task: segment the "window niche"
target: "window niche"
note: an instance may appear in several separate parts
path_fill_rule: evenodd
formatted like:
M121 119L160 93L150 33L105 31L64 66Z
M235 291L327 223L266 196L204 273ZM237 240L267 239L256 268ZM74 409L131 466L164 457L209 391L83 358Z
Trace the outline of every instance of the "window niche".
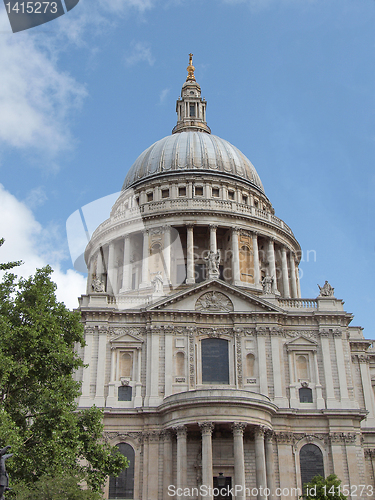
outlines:
M195 195L196 196L203 196L203 186L195 186L195 191L194 189Z
M300 462L301 484L303 485L311 481L312 478L318 475L324 477L324 465L323 456L322 452L319 447L313 444L305 444L300 450Z

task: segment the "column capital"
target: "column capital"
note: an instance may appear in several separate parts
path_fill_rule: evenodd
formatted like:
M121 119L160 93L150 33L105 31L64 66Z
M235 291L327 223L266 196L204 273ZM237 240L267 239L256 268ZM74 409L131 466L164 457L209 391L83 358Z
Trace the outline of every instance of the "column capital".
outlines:
M123 236L125 240L128 240L130 236L130 233L127 233Z
M246 423L238 422L234 422L231 424L231 428L234 435L238 435L243 436L244 431L247 425Z
M260 425L255 427L254 432L255 437L259 437L264 439L265 435L265 434L269 429L268 427Z
M187 223L186 226L187 230L191 230L192 231L195 225L194 223Z
M170 429L165 429L161 431L160 436L162 440L167 441L172 439L172 430Z
M187 427L184 425L179 425L181 426L177 426L173 427L173 430L175 430L177 434L177 438L184 437L182 438L186 438L187 436Z
M275 435L274 431L271 429L267 429L265 432L265 441L273 443Z
M141 231L143 235L147 235L148 237L150 230L148 229L142 229L142 231Z
M218 226L217 224L209 224L210 230L215 231L217 230Z
M260 234L259 231L252 230L251 233L253 238L259 237L257 236Z
M199 426L201 430L202 435L212 435L212 434L214 427L214 423L212 422L208 422L202 422L198 423Z
M231 228L232 232L232 233L236 233L238 234L240 232L241 228L237 226L235 226Z

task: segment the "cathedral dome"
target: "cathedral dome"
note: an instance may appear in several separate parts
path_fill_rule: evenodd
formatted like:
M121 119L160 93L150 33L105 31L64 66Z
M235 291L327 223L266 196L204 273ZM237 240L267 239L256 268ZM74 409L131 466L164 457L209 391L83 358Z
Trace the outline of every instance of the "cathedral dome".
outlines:
M264 193L264 189L259 176L249 159L238 149L227 141L209 133L199 131L185 130L168 136L158 141L145 150L138 158L129 170L123 185L123 190L133 186L146 179L151 179L156 176L165 175L171 175L183 172L191 172L216 173L247 181Z

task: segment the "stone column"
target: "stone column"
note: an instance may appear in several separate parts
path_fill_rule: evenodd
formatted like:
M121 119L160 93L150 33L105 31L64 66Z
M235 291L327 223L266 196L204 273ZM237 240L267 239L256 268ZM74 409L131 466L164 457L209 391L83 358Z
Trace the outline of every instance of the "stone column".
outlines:
M282 269L283 289L284 297L286 298L290 298L290 292L289 283L288 272L287 259L286 248L282 246Z
M217 234L216 236L217 225L210 225L210 250L215 253L217 253Z
M97 367L96 384L95 405L98 407L104 407L105 405L104 393L105 379L105 363L106 355L107 333L107 328L99 328L98 353Z
M128 233L124 237L124 246L123 267L123 271L122 290L120 291L125 291L130 290L131 286L130 280L131 276L130 251L130 238Z
M255 286L260 286L260 274L259 259L258 240L257 233L253 231L252 236L253 247L254 261L254 282Z
M92 257L89 264L88 273L87 284L86 293L87 295L93 292L92 287L93 277L95 273L94 265L95 261L93 257Z
M177 435L177 488L185 488L187 485L187 430L185 425L176 427Z
M170 232L171 228L169 225L167 225L163 227L164 231L164 247L163 251L164 263L164 284L168 286L171 282L171 236Z
M116 280L115 257L115 243L116 242L112 241L109 244L108 259L108 263L107 270L108 274L107 287L107 292L110 294L115 294L116 292Z
M301 298L301 289L300 285L299 270L298 266L297 265L296 272L297 288L297 297L300 298Z
M138 348L137 349L137 365L136 380L134 404L134 407L141 407L142 405L142 397L141 390L142 390L141 375L142 352L142 351L140 347Z
M143 247L142 268L142 277L141 281L140 288L144 288L150 286L149 275L148 259L149 257L149 234L148 230L144 230L143 233Z
M346 371L346 366L342 342L342 332L338 330L334 332L334 339L336 355L338 372L339 379L340 393L340 397L341 403L343 408L351 408L351 403L349 399L348 388L347 384Z
M260 393L264 395L268 396L268 391L267 368L266 351L265 340L266 332L262 331L258 331L257 334L258 359L259 361L258 369L259 377Z
M241 282L240 270L239 255L239 248L238 235L239 231L238 228L232 228L232 261L233 283L236 284L240 284Z
M297 284L296 277L295 258L293 252L290 252L290 271L291 277L290 282L291 280L291 294L292 298L297 298L298 294L297 293Z
M194 242L193 225L187 225L187 275L186 284L195 284L195 276L194 253Z
M275 293L277 290L277 283L276 268L275 257L274 240L271 238L269 238L268 243L268 253L269 271L270 275L273 279L272 286L272 293Z
M320 380L318 362L316 349L313 353L313 358L314 368L315 378L314 376L316 387L316 392L317 408L319 409L323 409L326 407L325 402L323 398L322 391L322 386Z
M90 389L91 369L91 365L92 367L91 361L93 342L94 328L86 328L85 331L85 340L86 344L84 348L84 354L83 359L85 366L83 369L83 377L82 386L81 401L90 398ZM84 403L82 406L86 406Z
M264 491L267 486L266 475L265 447L264 446L264 434L265 430L262 426L255 427L255 452L256 472L256 476L258 493L258 500L266 500L266 496Z
M164 440L163 449L163 498L168 496L168 487L173 484L173 472L172 449L172 436L170 430L165 430L163 434L163 442Z
M375 427L374 394L372 389L370 372L369 369L369 364L370 358L366 355L359 355L358 358L360 368L360 372L363 391L363 395L366 409L370 412L369 413L366 418L362 425L366 427Z
M326 403L327 409L337 408L337 403L332 382L333 380L332 368L331 361L329 339L329 333L324 331L320 332L322 352L323 357L324 371L325 378L326 398Z
M279 329L271 330L271 344L272 360L273 372L274 394L274 402L280 407L288 407L288 401L284 393L284 389L285 385L281 362L280 357L280 348L279 331Z
M275 480L274 461L274 448L273 441L274 437L273 435L273 431L267 430L265 434L265 440L266 462L266 466L267 486L270 491L270 496L267 498L272 499L276 498L275 494L276 484Z
M202 434L202 484L208 488L210 487L212 492L213 486L213 473L212 450L212 433L215 425L211 422L204 422L199 424ZM212 494L205 497L208 500L213 500Z
M148 496L145 498L152 499L158 499L159 487L159 441L160 435L158 431L154 431L149 434L148 461L148 471L147 476L148 490L147 488Z
M347 476L345 469L346 469L346 461L344 444L343 437L343 433L339 432L330 433L329 437L331 445L331 449L333 465L333 472L342 480L345 485Z
M244 449L243 436L246 425L245 423L236 422L232 424L233 437L234 455L234 470L235 474L234 481L234 487L238 486L242 486L243 488L240 492L240 494L236 496L236 499L241 500L245 500L245 472Z

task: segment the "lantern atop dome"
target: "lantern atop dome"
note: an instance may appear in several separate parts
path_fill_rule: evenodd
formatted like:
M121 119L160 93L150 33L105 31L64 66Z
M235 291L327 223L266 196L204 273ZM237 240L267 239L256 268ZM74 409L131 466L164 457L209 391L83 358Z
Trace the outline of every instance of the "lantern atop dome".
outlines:
M195 78L195 68L193 65L193 54L189 53L189 64L187 68L188 74L186 81L182 86L181 95L176 104L177 120L177 124L172 131L172 134L184 131L196 131L208 133L212 133L206 122L206 109L207 103L201 96L201 89Z

